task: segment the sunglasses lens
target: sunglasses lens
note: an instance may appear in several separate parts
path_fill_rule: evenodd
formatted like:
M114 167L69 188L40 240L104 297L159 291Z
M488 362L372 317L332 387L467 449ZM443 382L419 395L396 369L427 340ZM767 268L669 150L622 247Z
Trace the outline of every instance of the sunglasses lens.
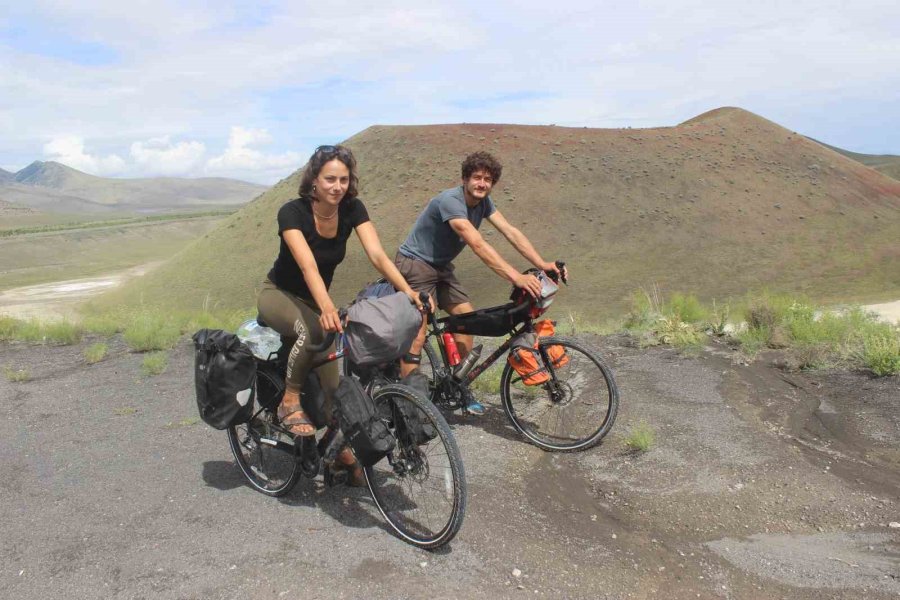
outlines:
M329 153L336 152L338 148L332 145L321 145L316 149L316 153Z

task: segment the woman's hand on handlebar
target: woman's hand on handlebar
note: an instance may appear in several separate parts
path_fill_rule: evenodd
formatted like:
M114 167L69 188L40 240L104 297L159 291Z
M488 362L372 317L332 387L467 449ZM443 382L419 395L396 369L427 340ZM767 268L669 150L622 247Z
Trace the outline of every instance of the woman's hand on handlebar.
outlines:
M343 328L340 315L338 309L333 306L323 310L319 318L319 322L321 327L326 333L337 332L343 333Z

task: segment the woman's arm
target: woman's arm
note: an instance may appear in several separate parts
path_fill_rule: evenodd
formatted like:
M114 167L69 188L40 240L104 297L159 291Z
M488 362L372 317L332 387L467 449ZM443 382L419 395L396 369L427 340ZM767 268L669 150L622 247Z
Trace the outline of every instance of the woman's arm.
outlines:
M374 225L370 220L357 226L355 230L371 263L396 289L407 294L414 303L422 310L423 304L391 260L385 253Z
M325 332L343 331L337 309L329 295L327 289L318 269L313 253L300 230L296 229L286 229L281 234L300 270L314 300L321 311L320 324Z

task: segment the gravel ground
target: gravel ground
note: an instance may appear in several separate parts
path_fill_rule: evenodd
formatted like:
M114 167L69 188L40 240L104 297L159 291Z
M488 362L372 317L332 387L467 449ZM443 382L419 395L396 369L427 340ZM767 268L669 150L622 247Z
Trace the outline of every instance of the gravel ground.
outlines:
M225 435L198 422L192 387L192 352L186 341L171 352L167 372L151 378L141 374L141 358L114 339L108 359L87 366L81 354L92 339L68 348L0 343L0 367L29 370L32 380L14 383L0 377L0 528L0 596L8 598L457 598L461 597L640 598L894 598L900 595L900 525L900 468L900 379L841 372L791 373L775 367L777 356L764 356L749 366L733 360L727 348L716 345L689 359L667 349L636 349L624 337L588 338L613 365L623 396L619 420L606 442L586 453L550 455L524 443L507 423L497 396L487 396L488 414L479 418L450 416L468 472L469 502L464 528L450 546L434 553L415 549L390 536L367 492L304 480L284 499L270 499L249 489L233 462ZM635 455L624 450L627 430L643 419L657 432L650 452Z

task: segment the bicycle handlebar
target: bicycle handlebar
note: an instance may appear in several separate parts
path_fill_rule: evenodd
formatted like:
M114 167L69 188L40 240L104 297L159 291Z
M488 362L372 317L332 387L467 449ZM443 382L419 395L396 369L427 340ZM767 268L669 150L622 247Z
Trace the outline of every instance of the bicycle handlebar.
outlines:
M336 335L335 331L327 334L321 344L311 344L307 347L310 352L318 353L324 351L334 342Z

